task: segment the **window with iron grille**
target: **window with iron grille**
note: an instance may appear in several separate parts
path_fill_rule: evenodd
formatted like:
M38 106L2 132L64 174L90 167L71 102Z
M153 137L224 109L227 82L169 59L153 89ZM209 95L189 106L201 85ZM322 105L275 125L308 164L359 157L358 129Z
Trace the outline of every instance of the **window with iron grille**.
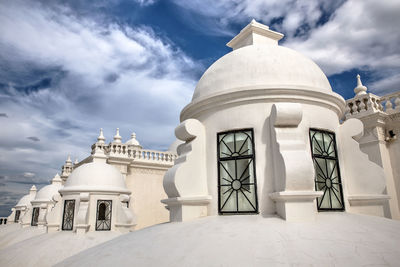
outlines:
M253 134L253 129L245 129L219 133L217 134L218 172L218 194L219 214L246 213L258 213L257 188L255 170L255 158Z
M73 230L74 216L75 204L75 200L65 200L64 205L64 209L62 226L62 230Z
M19 220L21 210L20 212L20 210L16 210L14 221L14 222L18 222Z
M316 129L309 129L311 148L315 172L315 187L316 191L323 191L323 195L317 199L317 206L319 211L340 210L344 210L343 194L336 145L335 134L330 132Z
M96 231L104 231L111 230L111 219L112 205L112 201L110 200L98 200L97 203L97 208L96 227Z
M38 224L39 211L40 211L39 207L34 207L32 213L31 226L37 226Z

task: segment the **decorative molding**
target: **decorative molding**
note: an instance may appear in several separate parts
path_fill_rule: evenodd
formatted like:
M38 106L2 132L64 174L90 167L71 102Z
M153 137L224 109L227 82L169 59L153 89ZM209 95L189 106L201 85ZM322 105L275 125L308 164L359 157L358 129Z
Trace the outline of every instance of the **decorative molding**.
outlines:
M180 116L180 120L183 121L190 118L194 118L207 111L211 108L222 108L225 106L233 104L237 105L241 103L266 103L289 102L294 102L321 106L332 110L341 118L345 111L345 101L338 93L326 93L315 90L319 88L314 88L302 86L298 86L295 88L290 88L294 86L281 86L277 85L266 88L262 86L256 87L242 87L234 89L235 90L230 89L224 92L220 92L216 94L199 98L187 105L182 111Z

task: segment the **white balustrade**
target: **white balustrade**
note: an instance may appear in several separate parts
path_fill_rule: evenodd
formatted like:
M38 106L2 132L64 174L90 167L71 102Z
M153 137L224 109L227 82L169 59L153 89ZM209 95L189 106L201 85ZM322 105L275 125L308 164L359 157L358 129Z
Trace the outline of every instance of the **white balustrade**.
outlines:
M160 164L172 165L177 156L176 154L170 152L166 152L151 150L136 148L131 148L125 144L112 143L108 144L95 143L92 147L92 151L95 151L96 148L103 150L107 154L112 157L117 158L127 158L131 159L135 161L159 163Z
M370 93L364 95L360 95L346 101L346 118L349 118L355 115L363 113L367 114L368 113L384 112L390 114L400 112L400 91L391 94L380 97Z

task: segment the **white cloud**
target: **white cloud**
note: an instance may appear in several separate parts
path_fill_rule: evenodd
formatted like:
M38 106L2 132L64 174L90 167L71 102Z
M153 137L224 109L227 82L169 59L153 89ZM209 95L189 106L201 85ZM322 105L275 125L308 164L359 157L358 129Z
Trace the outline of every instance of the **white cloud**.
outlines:
M118 126L125 141L129 138L131 131L136 130L139 141L146 147L156 149L167 148L174 139L173 129L179 122L179 111L190 101L195 82L192 73L200 67L170 42L160 37L150 28L142 26L135 28L77 17L66 7L60 6L50 8L35 2L23 1L0 2L0 83L3 83L0 93L1 112L8 115L0 117L2 127L0 137L0 175L24 177L24 173L35 173L38 181L49 180L60 168L68 154L82 159L90 153L90 146L96 139L100 127L104 128L106 137L110 142ZM51 79L49 83L42 83L43 78ZM33 89L26 89L29 84Z
M400 32L397 28L400 24L400 1L388 0L377 1L371 0L326 1L320 0L301 1L287 0L275 0L271 1L255 0L222 0L217 2L210 0L200 0L194 1L174 0L175 3L191 12L198 14L215 24L207 27L217 29L210 32L210 34L218 33L232 35L237 34L229 30L232 24L239 23L244 25L254 18L264 23L269 24L273 23L273 29L285 33L284 45L299 51L315 60L322 68L327 75L337 74L355 69L365 70L369 72L373 81L369 86L372 92L380 94L396 90L396 83L400 69Z

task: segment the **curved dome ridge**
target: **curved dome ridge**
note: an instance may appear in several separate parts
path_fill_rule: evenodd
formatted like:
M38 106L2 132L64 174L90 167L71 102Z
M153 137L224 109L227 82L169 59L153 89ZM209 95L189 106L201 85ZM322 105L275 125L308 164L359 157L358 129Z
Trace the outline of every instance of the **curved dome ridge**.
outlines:
M291 49L277 45L261 45L253 44L236 49L222 57L209 67L198 82L193 96L193 100L202 99L236 90L243 87L243 90L283 88L288 89L299 89L322 92L332 94L332 89L326 76L319 67L319 66L310 59Z
M29 194L25 195L24 195L18 202L16 206L16 207L29 206L31 201L34 199L34 196L33 196Z
M106 163L100 162L92 162L83 165L74 170L69 177L60 192L73 191L80 191L84 192L97 191L117 192L130 194L130 191L127 189L124 178L120 171L111 165Z
M34 200L31 201L35 202L48 201L52 201L53 196L60 193L58 192L62 187L62 185L60 184L52 184L48 185L39 190Z

